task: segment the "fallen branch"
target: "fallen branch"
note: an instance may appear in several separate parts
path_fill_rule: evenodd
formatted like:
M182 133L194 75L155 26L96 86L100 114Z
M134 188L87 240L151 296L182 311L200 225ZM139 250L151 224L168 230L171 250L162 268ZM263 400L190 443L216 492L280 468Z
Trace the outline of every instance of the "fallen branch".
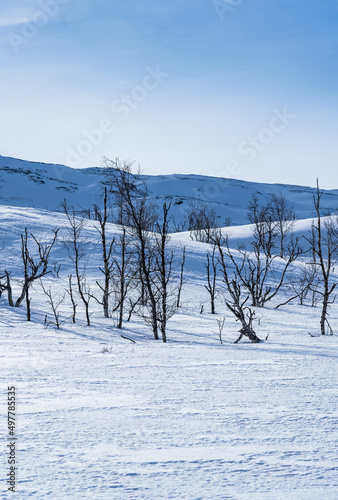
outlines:
M137 342L125 336L121 335L122 338L130 341L133 343L135 343Z

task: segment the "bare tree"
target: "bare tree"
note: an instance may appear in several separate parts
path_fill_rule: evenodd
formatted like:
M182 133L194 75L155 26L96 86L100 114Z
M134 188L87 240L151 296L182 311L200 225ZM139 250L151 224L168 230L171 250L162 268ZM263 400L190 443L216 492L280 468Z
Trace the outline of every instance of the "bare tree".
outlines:
M252 343L257 343L261 341L257 336L253 328L253 323L255 316L255 310L248 306L247 305L250 295L245 287L241 287L241 279L236 268L231 276L229 275L228 268L226 261L227 254L224 252L219 240L218 239L219 261L221 267L222 277L225 284L227 293L229 298L226 299L226 305L240 323L242 328L239 331L240 335L234 343L238 343L242 338L244 336L248 337Z
M163 342L167 342L166 330L167 322L175 313L177 309L177 296L175 288L173 289L172 284L174 280L175 253L173 248L169 246L169 213L171 206L163 203L163 223L157 223L157 232L155 235L155 276L154 287L156 291L155 293L158 303L157 319L159 324Z
M113 209L112 218L112 222L125 227L133 226L133 217L128 206L128 202L125 197L124 193L120 192L122 185L124 190L128 190L131 199L136 199L139 195L139 189L143 187L146 184L140 180L139 176L140 172L140 167L137 175L133 173L134 162L129 160L122 161L118 157L112 160L105 157L103 159L103 178L102 185L107 188L109 196L113 201L112 205ZM118 177L123 177L123 183L115 183Z
M178 220L174 218L173 219L173 224L174 232L184 232L189 230L189 227L188 222L186 219L186 218L183 220Z
M242 285L250 291L252 305L256 307L263 307L266 303L276 296L283 285L287 274L294 262L302 252L299 242L300 238L294 238L289 225L285 221L276 219L278 211L281 220L286 212L284 197L273 198L265 204L260 203L256 193L249 202L247 216L253 227L253 239L251 243L252 248L251 252L238 248L241 259L235 259L233 253L230 249L226 237L226 253L232 262ZM283 259L278 259L277 253L281 253L276 244L281 230L283 231ZM285 241L288 234L288 242ZM275 272L278 266L279 272Z
M184 282L184 270L186 258L186 247L184 246L183 248L181 264L180 277L178 288L177 299L176 305L177 309L180 308L181 298L182 291Z
M127 221L129 225L129 231L135 240L142 286L146 289L151 311L151 323L154 339L158 341L157 305L152 277L152 270L154 259L154 247L152 243L153 235L149 232L153 229L158 217L156 207L150 201L149 191L145 183L132 173L132 164L129 162L121 162L118 158L114 160L105 159L105 167L107 168L106 179L106 183L111 190L112 194L117 193L120 200L120 206L123 213L123 222Z
M213 245L213 249L212 252L207 251L207 262L206 266L207 274L207 285L204 285L210 296L211 310L211 314L215 314L215 303L217 288L216 289L217 268L216 245Z
M115 295L116 305L113 312L118 311L117 327L121 329L123 324L123 320L125 309L125 304L130 290L135 287L134 282L136 277L137 271L135 268L135 256L132 247L132 238L128 236L125 226L123 227L121 236L115 241L114 250L114 264L115 270L114 275L112 278L112 284ZM139 302L139 298L133 301L130 297L130 316Z
M72 275L70 274L68 278L68 288L66 291L70 298L72 306L72 321L74 325L76 322L76 316L77 302L76 304L73 288L72 279Z
M161 223L158 216L157 207L151 201L150 194L146 183L140 179L140 176L132 173L130 162L121 162L117 159L112 161L106 160L106 166L108 170L106 177L106 184L112 186L113 197L118 192L118 198L123 215L122 220L128 223L127 230L133 241L136 256L137 272L133 273L134 279L139 279L140 291L140 307L139 313L145 321L151 325L155 340L158 340L160 330L163 342L167 342L166 327L168 319L176 312L177 292L175 288L175 300L173 296L173 285L176 275L174 271L174 252L169 243L169 214L170 206L164 204Z
M84 217L77 217L73 207L69 207L65 200L63 203L63 208L68 220L70 228L69 229L69 235L65 242L69 257L74 266L77 288L78 293L85 307L87 326L90 326L90 319L89 306L91 295L89 286L87 285L86 274L86 270L88 259L86 247L89 243L82 237L85 221Z
M11 284L10 273L6 270L5 269L3 276L0 277L0 280L5 280L4 282L0 281L0 297L1 299L3 293L7 290L7 297L8 303L10 307L14 307L13 296L12 288Z
M250 294L252 306L257 307L264 307L266 303L275 297L283 285L288 271L301 252L297 239L290 243L287 250L288 256L286 260L278 259L278 266L276 266L277 255L270 255L270 247L266 245L266 240L261 240L259 236L253 243L253 253L239 248L237 258L229 246L227 236L225 239L225 247L223 251L227 258L231 261L240 282Z
M312 245L312 252L315 258L314 263L319 268L321 276L322 287L317 289L317 293L321 295L322 299L322 309L320 323L320 331L321 335L325 335L327 330L332 334L332 330L328 318L328 308L334 301L333 293L336 289L337 283L331 280L331 273L333 266L337 263L338 245L338 224L337 217L330 216L323 221L321 213L321 199L324 192L319 189L319 184L317 178L317 186L315 195L313 197L314 206L316 213L316 218L312 224L312 236L306 240Z
M48 302L52 310L54 321L53 320L49 321L47 321L47 326L50 325L54 325L59 329L62 322L60 319L60 315L59 308L62 303L64 300L66 292L64 292L62 296L57 296L57 294L53 294L50 286L47 290L40 279L40 284L44 294L45 294L48 300Z
M28 243L28 231L26 227L24 234L21 234L21 253L23 265L23 282L21 294L15 303L15 307L19 307L25 298L26 302L27 321L31 321L31 310L30 306L31 302L29 295L29 291L34 282L39 279L52 272L48 268L50 253L57 239L58 229L53 229L54 236L50 244L44 244L40 241L31 233L29 234L36 245L37 258L33 256Z
M249 202L247 210L247 215L249 222L253 225L254 237L252 244L253 248L260 253L264 253L269 258L271 258L274 252L278 234L278 226L273 217L272 212L272 204L270 200L266 205L260 203L257 194L254 194Z
M128 297L128 302L129 306L128 311L127 322L129 322L134 312L139 310L140 300L141 302L141 297L140 295L137 297Z
M1 281L7 276L5 275L1 276L0 277L0 298L1 298L4 291L7 290L7 287L5 283Z
M270 257L273 253L277 253L277 245L279 245L278 253L281 258L284 258L284 254L287 247L287 242L288 236L292 238L292 233L295 223L296 217L292 206L289 206L285 196L281 193L277 194L272 194L265 203L260 202L258 194L256 192L251 198L248 204L247 215L249 221L254 227L255 236L264 246L265 253Z
M203 242L209 243L217 227L218 219L215 210L208 207L207 204L202 204L195 202L190 204L188 211L186 215L186 225L190 233L192 239Z
M278 305L276 309L282 306L287 304L298 297L300 305L304 305L309 292L312 292L312 297L311 304L313 308L316 304L316 299L318 292L318 288L320 285L320 274L318 266L317 266L311 262L309 262L302 266L301 266L299 274L290 281L290 287L293 292L292 296L288 298L285 302Z
M276 225L278 231L278 235L280 242L280 257L283 258L284 256L286 240L287 236L292 233L295 223L296 217L293 208L288 205L286 198L282 193L277 194L279 195L273 194L271 197L271 207L272 217Z
M217 333L219 339L221 344L223 344L223 338L222 338L224 326L225 326L225 321L226 319L224 315L222 318L217 319L218 332Z
M108 207L108 196L107 187L105 187L103 194L103 207L102 212L96 204L93 208L95 217L100 226L95 226L100 235L101 243L103 265L99 268L104 277L104 282L103 286L99 281L95 281L103 294L101 302L95 296L94 298L103 306L104 316L105 318L109 318L109 300L111 292L110 290L110 286L114 264L112 256L113 247L115 238L108 241L107 234L107 225L108 221L111 216L111 212Z

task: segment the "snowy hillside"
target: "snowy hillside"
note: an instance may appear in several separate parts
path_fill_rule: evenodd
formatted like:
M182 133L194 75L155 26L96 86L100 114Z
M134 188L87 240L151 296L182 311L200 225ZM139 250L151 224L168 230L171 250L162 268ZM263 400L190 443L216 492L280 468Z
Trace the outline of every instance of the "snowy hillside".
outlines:
M258 192L263 199L274 193L283 193L291 206L292 204L298 218L303 219L313 217L313 189L308 187L274 184L261 184L236 180L195 175L176 175L145 176L154 200L161 206L165 200L172 201L172 214L177 221L182 219L190 203L197 200L204 203L214 210L219 218L219 226L223 225L226 218L230 218L233 225L247 224L246 209L249 200L254 193ZM87 208L97 201L97 195L102 176L102 168L74 169L60 165L35 163L0 156L0 204L4 205L33 207L51 210L58 210L59 203L66 197L75 206ZM338 190L327 191L323 201L323 210L335 211L338 207Z
M44 326L45 315L51 313L37 283L32 294L32 323L26 322L25 307L10 308L4 296L1 300L0 341L1 399L7 401L7 386L17 386L17 402L18 498L51 499L146 500L152 499L221 500L335 500L337 496L337 360L338 336L312 337L307 332L318 332L320 308L294 302L276 310L276 301L258 311L255 329L260 338L268 340L259 344L242 343L234 345L239 326L225 306L223 295L217 295L216 316L209 313L209 298L204 286L207 244L191 241L189 234L183 233L171 236L176 248L187 247L186 273L181 308L168 324L168 344L154 341L149 327L136 316L119 331L116 327L116 318L103 319L101 306L93 301L91 305L92 326L86 327L83 308L79 307L77 324L71 324L71 303L66 298L61 308L61 330ZM61 264L60 276L43 278L56 294L62 295L72 268L62 241L67 231L67 220L63 214L43 210L2 206L1 211L0 241L6 244L1 254L1 269L7 267L13 274L14 296L18 296L22 274L20 236L26 227L39 239L49 241L54 227L60 228L59 240L50 259ZM90 256L87 272L94 292L100 258L98 235L94 221L88 221L85 230ZM231 228L234 246L250 237L250 226ZM330 320L334 330L338 330L338 305L334 304L330 310ZM217 319L226 318L222 346L217 335ZM312 224L310 220L298 222L298 232L307 231ZM108 236L118 235L122 229L110 224ZM2 470L6 470L7 450L2 446ZM6 498L7 482L1 475L2 498ZM1 435L6 436L6 419L1 419ZM94 180L95 175L87 171L82 177ZM300 261L291 268L294 275L299 271ZM38 189L42 186L31 179L30 183ZM67 171L70 179L77 172ZM122 338L121 333L135 342Z

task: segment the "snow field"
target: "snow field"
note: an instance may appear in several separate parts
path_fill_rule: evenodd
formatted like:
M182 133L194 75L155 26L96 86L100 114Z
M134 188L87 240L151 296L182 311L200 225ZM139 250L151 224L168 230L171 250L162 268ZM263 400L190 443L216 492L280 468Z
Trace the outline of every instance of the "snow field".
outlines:
M17 386L18 408L18 498L50 499L182 499L333 500L337 498L337 336L310 337L307 331L317 332L319 323L319 308L291 304L275 311L272 304L256 313L261 323L255 327L259 337L268 340L255 346L244 341L234 346L238 327L219 296L216 317L209 314L208 299L203 280L206 245L191 241L187 234L172 238L187 246L187 271L181 311L169 321L167 345L155 341L148 327L135 317L121 332L114 327L114 320L104 320L99 304L92 303L92 327L85 327L83 311L79 308L77 325L65 322L60 331L42 325L47 306L37 288L32 295L32 323L25 322L25 308L13 309L1 302L0 334L1 408L5 408L8 384ZM19 237L26 224L35 234L48 240L54 226L65 228L64 216L30 209L2 208L1 240L8 234L7 245L3 253L9 268L19 277ZM53 255L62 265L62 279L48 278L46 284L51 283L60 294L69 270L65 252L60 244ZM92 253L87 267L92 280L98 261L94 243L97 231L89 227L86 234L92 239ZM216 318L226 316L222 346L217 337ZM338 308L335 304L330 310L333 329L338 330ZM6 449L2 446L1 470L7 472ZM0 435L6 436L6 419L1 418ZM7 498L5 476L2 472L2 497ZM64 303L62 311L64 318L70 315L69 304ZM120 333L135 340L135 344L121 338ZM205 305L205 313L199 315L201 303Z

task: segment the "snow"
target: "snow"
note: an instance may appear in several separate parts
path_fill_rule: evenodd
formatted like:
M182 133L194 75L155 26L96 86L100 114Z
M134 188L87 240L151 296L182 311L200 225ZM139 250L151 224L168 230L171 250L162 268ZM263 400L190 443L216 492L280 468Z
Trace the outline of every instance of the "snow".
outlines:
M273 303L257 311L256 333L264 342L254 345L244 341L234 346L238 327L219 296L216 316L209 314L208 296L204 286L204 264L208 245L192 241L187 233L172 236L173 244L187 246L187 269L182 308L168 323L168 344L154 341L149 328L136 317L124 325L123 335L135 340L135 344L122 338L113 319L104 319L99 305L91 302L92 326L86 327L83 311L80 307L76 326L67 319L60 331L42 324L47 308L37 284L32 293L32 323L25 322L25 308L9 308L5 300L1 301L0 334L1 397L3 409L7 399L7 386L15 385L17 389L18 498L50 499L179 499L336 500L338 491L337 456L337 364L338 336L312 337L307 332L318 333L320 309L293 303L276 310ZM26 226L38 237L48 242L54 227L60 227L60 241L66 233L66 219L62 214L35 209L2 206L1 211L0 241L7 244L0 255L17 280L20 275L20 234ZM90 242L89 278L94 282L99 261L98 236L94 222L88 222L85 233ZM70 265L61 241L54 250L52 259L62 263L61 278L46 278L45 284L62 291ZM233 244L250 236L250 228L233 228ZM225 316L224 345L218 341L216 319ZM338 307L335 303L329 311L333 330L338 331ZM1 470L7 472L6 451L3 438ZM2 498L7 498L5 472L1 473ZM70 317L70 303L65 302L62 309L63 319ZM7 436L6 418L0 422L0 435ZM300 222L299 231L309 230L309 220ZM115 234L120 230L112 224L109 235ZM15 297L19 289L19 283L14 282ZM199 315L202 303L206 311Z
M293 207L298 217L302 219L314 217L313 200L314 189L309 187L279 184L266 184L241 181L234 179L220 178L207 176L175 174L176 175L141 176L148 184L153 200L162 211L163 201L172 202L171 215L175 217L176 221L182 221L187 210L192 202L205 203L216 212L222 226L225 222L226 218L230 218L233 225L243 225L247 222L246 210L249 200L254 193L258 193L264 202L272 194L282 193ZM74 169L61 165L37 163L0 156L0 204L5 205L27 207L32 207L51 210L58 210L61 202L65 199L71 199L75 207L89 207L96 202L100 182L102 182L102 168ZM338 190L326 190L322 201L324 213L337 210L338 205Z

